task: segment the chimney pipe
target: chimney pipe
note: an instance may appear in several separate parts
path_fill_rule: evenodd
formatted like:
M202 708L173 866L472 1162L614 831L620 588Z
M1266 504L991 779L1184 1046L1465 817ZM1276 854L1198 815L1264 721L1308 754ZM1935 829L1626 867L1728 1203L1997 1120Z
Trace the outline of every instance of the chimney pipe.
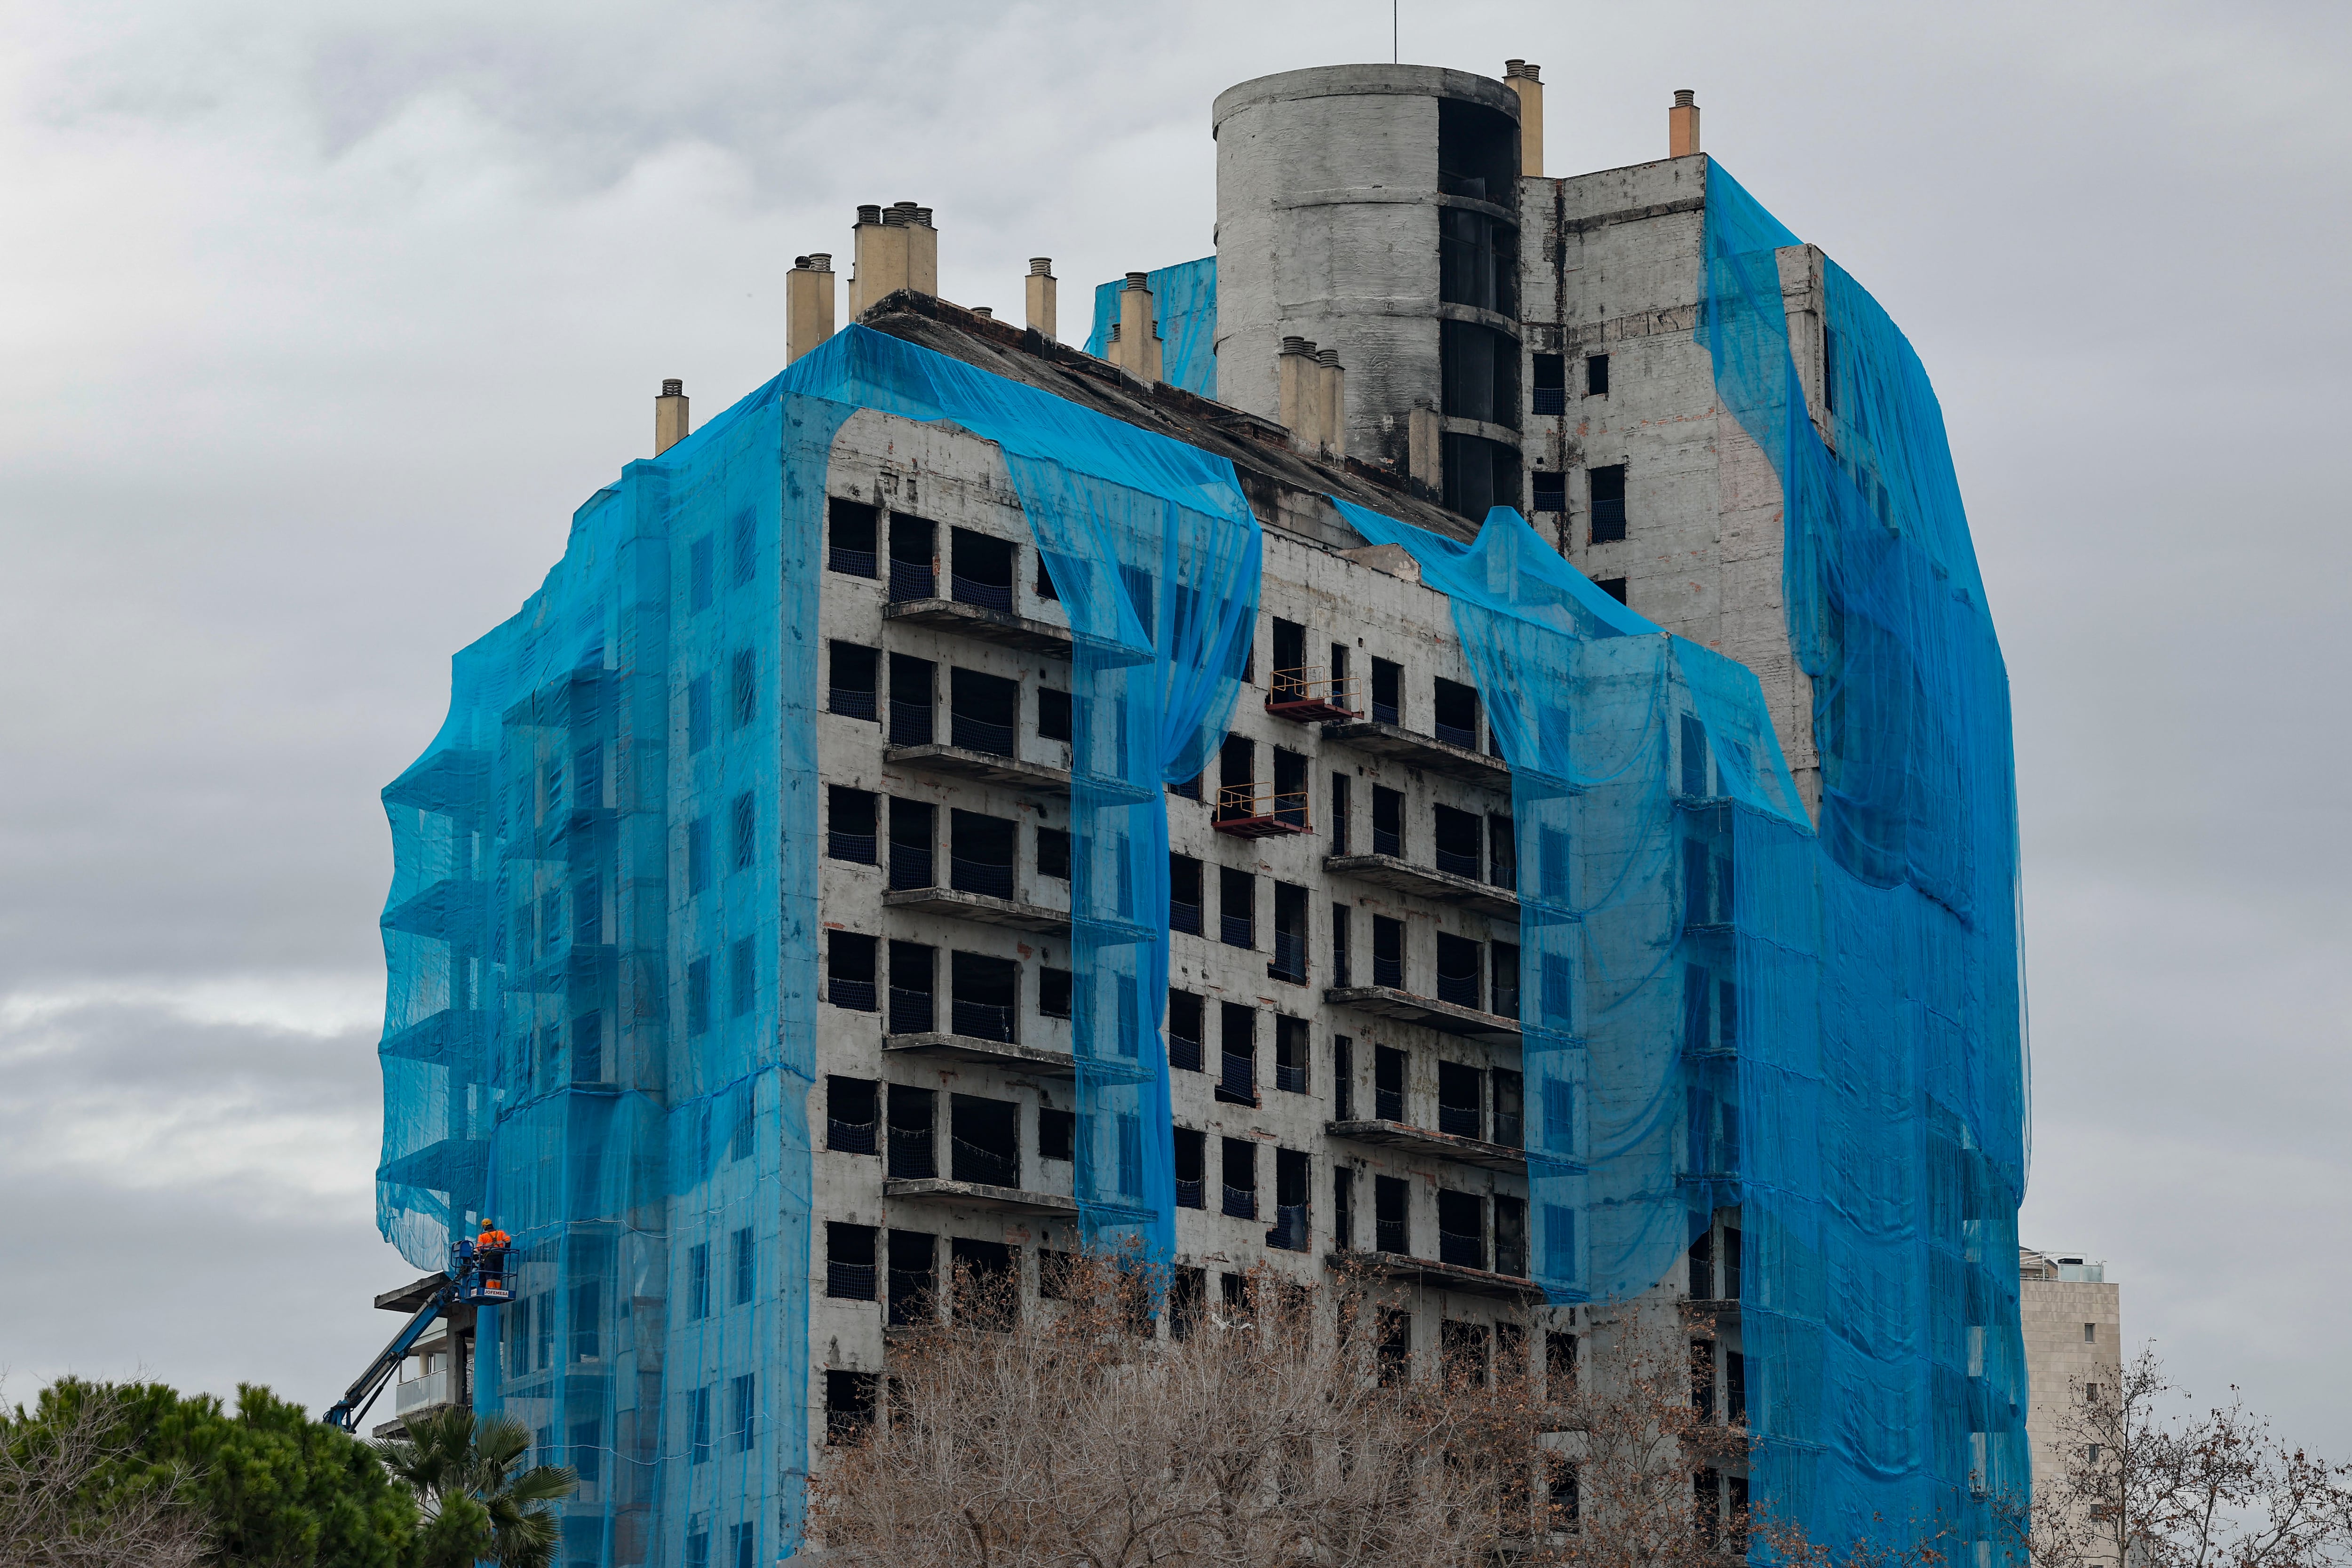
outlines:
M902 200L887 208L870 205L860 205L855 231L855 268L850 287L850 308L853 320L893 292L907 289L937 297L937 231L929 224L930 210Z
M1320 440L1325 451L1334 461L1345 459L1345 421L1344 373L1336 348L1322 348L1318 353L1321 417Z
M1541 177L1543 174L1543 121L1542 90L1538 66L1517 59L1506 62L1505 84L1515 91L1520 101L1520 173L1523 177Z
M1701 153L1700 111L1695 101L1695 89L1677 89L1675 94L1675 101L1669 111L1670 158L1696 155Z
M1130 374L1154 384L1162 381L1161 347L1155 319L1155 304L1147 271L1129 271L1119 299L1118 351L1113 360Z
M1293 449L1313 456L1321 448L1328 422L1325 410L1324 373L1315 343L1299 336L1285 335L1277 360L1279 417L1288 432Z
M656 400L655 457L658 457L687 437L690 429L688 396L684 395L680 378L668 378L662 382L660 394Z
M1051 258L1030 258L1029 273L1024 280L1026 325L1050 342L1056 338L1057 314L1057 280L1051 272Z
M787 363L796 361L832 336L835 331L835 282L829 253L815 253L796 258L787 279Z

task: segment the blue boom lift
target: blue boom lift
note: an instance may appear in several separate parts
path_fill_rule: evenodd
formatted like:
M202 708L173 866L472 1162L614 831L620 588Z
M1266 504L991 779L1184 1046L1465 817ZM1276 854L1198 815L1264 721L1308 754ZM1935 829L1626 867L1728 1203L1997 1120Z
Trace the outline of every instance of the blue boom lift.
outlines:
M436 1281L429 1275L422 1284L425 1292L412 1317L323 1417L327 1424L352 1433L412 1348L436 1321L475 1307L509 1303L514 1298L507 1272L509 1248L478 1249L473 1241L461 1241L452 1246L449 1269ZM416 1287L401 1295L413 1300Z

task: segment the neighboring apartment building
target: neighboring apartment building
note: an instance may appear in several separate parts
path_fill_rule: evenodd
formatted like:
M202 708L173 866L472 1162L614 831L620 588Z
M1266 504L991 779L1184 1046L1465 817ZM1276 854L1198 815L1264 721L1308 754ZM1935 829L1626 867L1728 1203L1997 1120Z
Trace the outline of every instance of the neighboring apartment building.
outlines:
M422 1266L450 1228L488 1213L517 1236L519 1291L446 1372L582 1472L563 1561L749 1565L786 1555L827 1430L870 1418L893 1325L941 1302L959 1267L1013 1279L1029 1307L1051 1293L1050 1253L1133 1240L1167 1268L1163 1334L1261 1263L1307 1283L1351 1260L1403 1291L1414 1364L1491 1364L1529 1317L1565 1357L1598 1304L1635 1300L1713 1319L1705 1398L1759 1438L1753 1485L1826 1535L1970 1511L2024 1476L2023 1369L2008 1258L2021 1175L2022 1092L2006 692L1930 395L1891 322L1698 153L1695 106L1672 111L1673 158L1564 180L1542 176L1538 72L1515 61L1502 81L1429 68L1339 67L1244 82L1217 100L1219 255L1187 272L1187 338L1213 310L1214 356L1167 353L1150 279L1130 273L1103 359L1057 344L1051 272L1033 265L1025 330L940 301L929 209L860 209L853 331L835 335L827 258L793 269L793 370L695 433L674 385L657 404L657 452L580 509L563 560L520 615L458 656L450 721L394 784L383 1226Z
M2061 1474L2078 1462L2097 1462L2100 1456L2082 1453L2067 1407L2084 1403L2114 1403L2121 1384L2123 1366L2118 1286L2105 1279L2105 1263L2080 1256L2020 1247L2020 1311L2030 1394L2027 1426L2032 1467L2038 1478Z

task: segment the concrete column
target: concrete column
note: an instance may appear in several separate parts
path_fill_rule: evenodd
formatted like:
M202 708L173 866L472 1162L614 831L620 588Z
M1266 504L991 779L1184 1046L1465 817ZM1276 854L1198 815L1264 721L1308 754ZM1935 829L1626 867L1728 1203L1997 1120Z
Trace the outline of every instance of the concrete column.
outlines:
M659 456L686 437L690 430L688 398L682 393L682 380L673 378L663 381L661 393L656 399L655 456Z
M1695 103L1695 89L1677 89L1669 114L1670 158L1696 155L1701 152L1699 108Z
M1424 487L1429 497L1443 495L1443 428L1441 417L1434 408L1418 405L1409 411L1409 476L1416 485Z
M795 361L831 337L835 331L835 279L829 253L815 253L796 258L787 279L787 363Z
M1506 85L1517 94L1520 105L1521 177L1541 177L1543 173L1542 87L1539 79L1539 66L1516 59L1506 62Z
M1139 379L1156 383L1163 379L1159 340L1154 319L1154 299L1145 272L1132 270L1126 275L1126 283L1119 299L1120 314L1115 363Z
M1336 348L1323 348L1318 353L1318 396L1321 414L1319 437L1323 449L1334 460L1343 459L1346 454L1345 372L1339 363Z
M1051 258L1030 258L1030 270L1025 279L1026 324L1049 341L1056 339L1057 313L1057 281L1051 271Z

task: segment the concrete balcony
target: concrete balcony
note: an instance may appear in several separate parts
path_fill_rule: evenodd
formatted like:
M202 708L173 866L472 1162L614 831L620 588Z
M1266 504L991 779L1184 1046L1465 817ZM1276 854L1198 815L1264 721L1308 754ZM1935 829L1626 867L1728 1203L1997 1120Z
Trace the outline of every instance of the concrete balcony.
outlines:
M1521 1043L1521 1026L1517 1020L1390 987L1375 985L1328 989L1325 994L1327 1003L1352 1007L1360 1011L1490 1044L1517 1046Z
M1030 1072L1044 1076L1074 1078L1075 1061L1069 1053L971 1036L935 1032L886 1036L882 1046L886 1054L929 1057Z
M1070 795L1071 774L1067 770L993 753L942 743L886 746L883 756L886 766L947 775L1063 797Z
M885 618L977 638L1022 652L1042 654L1067 660L1072 657L1073 635L1067 627L979 605L949 598L928 597L890 603L885 609Z
M1002 1212L1075 1218L1079 1211L1074 1198L1042 1192L935 1177L885 1179L884 1191L885 1201L917 1202L992 1209Z
M1405 1152L1448 1160L1514 1175L1525 1175L1528 1161L1524 1150L1390 1121L1358 1119L1327 1122L1326 1134L1330 1137L1383 1146Z
M1027 933L1067 938L1072 924L1069 913L1020 901L947 888L932 887L887 891L883 896L885 909L930 914L982 922Z
M1510 770L1502 759L1378 720L1364 719L1324 725L1320 732L1327 742L1338 742L1367 752L1397 760L1425 771L1507 792L1511 786Z
M1349 876L1403 893L1470 910L1495 919L1517 921L1521 903L1514 891L1457 874L1413 864L1393 855L1365 854L1326 857L1324 868L1328 874Z
M1326 1257L1327 1267L1360 1269L1379 1278L1437 1289L1517 1301L1541 1300L1544 1289L1533 1279L1389 1252L1335 1250Z

